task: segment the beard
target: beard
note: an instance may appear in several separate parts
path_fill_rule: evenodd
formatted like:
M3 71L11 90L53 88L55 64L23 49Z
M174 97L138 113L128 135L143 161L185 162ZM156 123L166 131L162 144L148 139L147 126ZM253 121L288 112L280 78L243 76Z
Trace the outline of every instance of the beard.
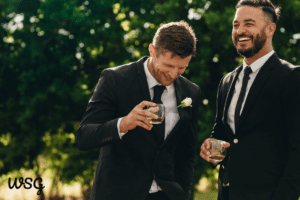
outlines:
M251 47L246 49L237 47L238 37L235 37L235 39L233 43L237 50L238 54L244 57L249 58L250 58L257 54L262 48L265 45L267 36L266 38L265 28L266 28L265 26L259 34L258 34L253 42L253 46L251 49ZM239 36L239 37L243 37L247 35L241 35L243 36ZM251 37L252 39L254 38L252 37Z

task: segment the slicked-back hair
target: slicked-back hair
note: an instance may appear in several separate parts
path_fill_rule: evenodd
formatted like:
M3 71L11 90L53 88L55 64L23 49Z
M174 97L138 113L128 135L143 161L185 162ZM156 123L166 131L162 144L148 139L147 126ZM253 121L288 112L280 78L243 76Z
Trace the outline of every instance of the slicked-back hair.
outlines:
M237 4L235 8L237 9L242 6L249 6L261 8L263 12L271 21L271 22L276 24L276 26L279 19L281 12L280 13L280 8L275 5L270 1L272 0L240 0Z
M179 57L184 58L191 55L195 57L196 51L196 45L197 39L195 35L194 31L190 25L186 22L182 20L183 21L176 22L172 22L165 24L162 25L157 31L153 39L152 44L154 45L156 53L156 57L159 57L160 54L164 54L164 52L168 51L172 52L172 57L177 56L181 56Z

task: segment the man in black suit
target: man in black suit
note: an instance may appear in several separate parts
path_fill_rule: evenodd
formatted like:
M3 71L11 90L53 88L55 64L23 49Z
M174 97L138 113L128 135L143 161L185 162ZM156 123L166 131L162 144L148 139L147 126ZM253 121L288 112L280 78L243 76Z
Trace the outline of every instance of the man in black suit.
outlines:
M195 142L200 96L200 88L182 76L196 50L196 37L192 28L185 21L166 23L158 29L153 39L153 43L149 45L150 57L144 57L135 62L113 68L103 70L95 90L89 102L76 135L77 146L81 150L87 150L101 147L90 200L186 200L190 199L195 158ZM162 103L165 107L165 119L161 125L150 124L146 117L157 118L157 116L144 109L145 106L154 106L158 103ZM185 98L192 98L185 103L192 102L192 106L177 108Z
M298 200L300 193L300 116L300 67L296 67L289 63L279 58L272 48L272 39L279 16L279 8L268 0L242 0L237 3L235 17L233 22L232 39L238 53L244 57L243 64L222 78L219 85L217 99L217 113L211 138L227 141L228 154L220 164L219 177L219 191L218 200ZM200 156L207 161L213 163L215 167L216 163L209 159L210 139L206 139L201 148Z

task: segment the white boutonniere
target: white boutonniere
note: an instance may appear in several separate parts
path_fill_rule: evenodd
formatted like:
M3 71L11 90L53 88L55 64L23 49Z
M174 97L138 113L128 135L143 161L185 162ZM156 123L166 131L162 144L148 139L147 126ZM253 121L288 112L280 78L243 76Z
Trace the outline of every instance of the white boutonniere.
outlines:
M190 107L188 106L192 107L191 103L192 105L192 99L187 97L187 98L184 99L178 107L183 107L181 108L188 107Z

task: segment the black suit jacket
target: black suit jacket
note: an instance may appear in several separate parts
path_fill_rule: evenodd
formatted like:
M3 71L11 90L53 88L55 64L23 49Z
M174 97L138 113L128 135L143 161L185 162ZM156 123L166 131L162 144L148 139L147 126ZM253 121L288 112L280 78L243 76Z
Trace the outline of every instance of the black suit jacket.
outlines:
M219 200L222 200L222 187L224 174L228 168L230 187L230 200L298 200L300 193L300 101L300 68L280 59L279 59L275 52L270 58L261 68L250 90L242 112L239 126L234 135L228 124L227 119L228 108L231 102L232 95L238 75L242 69L242 66L223 77L219 85L217 101L217 113L212 135L213 138L224 140L231 144L228 155L221 164L219 175ZM228 157L230 157L230 161L227 165Z
M195 151L195 142L200 96L200 88L180 75L174 82L176 94L177 105L188 96L192 98L192 107L182 108L178 108L180 119L164 142L160 146L156 140L155 129L149 131L138 126L127 133L120 139L117 129L117 124L118 118L128 115L134 107L143 101L151 101L146 77L143 64L148 57L145 57L136 62L113 68L103 70L95 90L91 98L76 135L76 139L77 145L80 150L87 150L101 147L92 190L91 200L141 200L145 199L150 189L153 178L171 200L186 200L190 198L194 167Z

